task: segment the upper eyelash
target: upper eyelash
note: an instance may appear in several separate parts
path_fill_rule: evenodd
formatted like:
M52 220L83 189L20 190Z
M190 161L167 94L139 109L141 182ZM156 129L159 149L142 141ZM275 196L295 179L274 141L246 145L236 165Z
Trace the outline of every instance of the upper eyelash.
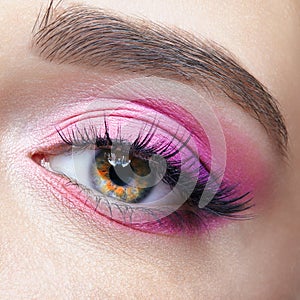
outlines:
M198 177L197 183L188 200L181 206L196 209L193 213L199 218L204 218L201 212L216 216L234 219L245 219L252 218L252 215L243 213L253 207L251 193L247 192L241 195L235 196L235 187L222 185L220 189L215 193L213 198L205 207L200 209L198 206L201 195L207 183L208 177ZM171 147L172 141L176 139L176 134L172 140L155 148L155 144L147 148L156 131L154 122L148 131L144 136L141 130L137 137L131 145L134 152L148 157L152 154L160 154L166 159L169 169L179 174L181 173L180 162L175 160L169 161L173 157L188 143L189 137L178 147ZM56 129L63 142L70 146L81 148L93 146L97 149L103 147L112 145L112 140L109 134L109 128L105 119L104 121L105 131L102 137L99 133L100 129L91 125L87 127L80 128L76 126L72 130L67 129L66 131L60 129ZM171 185L174 180L174 174L167 174L163 179L164 182ZM123 203L117 204L119 211L123 208L125 212L132 209L130 205ZM169 217L173 218L176 217L180 218L181 213L175 212ZM199 158L199 162L202 168L206 168ZM107 206L111 205L109 201L105 201ZM103 201L103 198L98 198L98 202ZM118 141L123 142L120 136ZM189 209L187 213L192 213ZM182 219L177 221L183 222ZM148 213L154 213L150 211Z
M63 141L65 143L68 145L82 148L93 145L97 147L110 146L112 145L112 141L109 134L109 128L106 120L104 120L105 132L103 136L98 132L100 132L96 127L91 125L87 128L80 129L75 125L75 129L69 130L65 133L62 129L56 128L56 130ZM188 136L185 141L179 148L175 146L173 149L169 149L172 143L176 138L176 133L171 141L167 143L146 148L152 139L156 131L155 123L153 123L146 135L142 135L142 129L134 141L131 146L131 152L147 155L158 154L167 159L168 159L176 155L189 141L191 136ZM119 142L122 142L121 137Z

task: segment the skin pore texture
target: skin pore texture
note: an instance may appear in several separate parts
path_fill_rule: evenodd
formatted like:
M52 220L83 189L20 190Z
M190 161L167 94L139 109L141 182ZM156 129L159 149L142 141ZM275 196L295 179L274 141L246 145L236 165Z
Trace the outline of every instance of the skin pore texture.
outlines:
M253 212L255 216L252 220L225 222L224 226L217 226L207 234L195 235L171 235L151 234L128 228L92 213L88 207L79 202L69 201L58 181L44 180L46 171L31 159L31 154L45 147L49 149L60 141L54 126L87 110L90 104L112 86L147 75L139 70L135 73L77 65L51 63L41 58L30 48L33 28L41 7L47 8L47 1L18 1L0 0L0 129L1 165L0 226L0 299L7 299L152 299L300 299L300 261L300 207L298 186L300 179L299 93L300 13L299 1L137 1L79 1L75 3L96 7L129 17L137 17L170 27L184 30L198 38L210 39L231 52L239 63L265 87L278 102L289 134L289 142L285 156L278 149L273 135L269 135L260 122L220 92L207 93L195 83L190 83L191 88L210 103L221 124L226 142L227 162L225 175L235 181L239 178L246 190L250 187L255 192ZM192 115L200 124L203 117L202 107L190 98L174 98L170 100ZM130 100L139 100L123 90L116 96ZM67 7L75 2L66 0L61 7ZM167 97L171 92L163 91L160 96ZM150 96L157 97L159 92L155 91ZM183 81L172 76L172 80ZM109 97L117 94L113 90Z

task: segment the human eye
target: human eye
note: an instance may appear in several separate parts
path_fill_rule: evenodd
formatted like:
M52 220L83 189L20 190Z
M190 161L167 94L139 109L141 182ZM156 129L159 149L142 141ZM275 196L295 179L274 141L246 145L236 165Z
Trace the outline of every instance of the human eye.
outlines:
M67 197L76 197L94 212L120 224L139 230L154 233L193 233L209 227L209 224L226 219L246 219L251 216L246 211L252 206L251 191L239 189L240 182L230 182L224 178L224 150L222 146L223 132L213 118L203 119L199 127L190 128L188 124L192 123L192 115L187 115L188 121L178 118L186 115L182 108L170 108L174 112L170 114L158 108L164 103L156 100L154 108L149 106L149 99L158 97L149 88L142 101L135 101L132 94L130 101L124 96L116 96L107 103L107 97L95 102L68 124L55 125L56 135L59 139L53 146L37 151L33 156L44 169L57 176L65 179L63 185L68 194ZM196 97L196 93L184 85L171 83L181 97ZM167 80L151 79L150 86L164 85L163 89L170 84ZM219 134L211 141L207 134L212 125ZM132 86L132 82L117 86L117 90L127 90ZM141 80L138 86L147 86L150 80Z
M125 18L96 9L83 8L75 6L60 13L53 8L38 22L33 40L33 51L45 61L62 65L67 78L50 78L48 92L45 98L53 102L49 115L45 114L45 120L37 121L41 126L40 143L31 148L30 156L40 166L39 171L51 191L76 207L83 205L99 215L100 223L108 220L148 232L193 232L221 223L226 219L246 219L252 215L254 202L260 204L262 198L270 199L273 182L279 168L275 168L285 155L287 142L287 130L275 100L263 86L227 51L212 41L204 41L179 30L151 23L147 26L138 20ZM81 20L78 15L87 16Z

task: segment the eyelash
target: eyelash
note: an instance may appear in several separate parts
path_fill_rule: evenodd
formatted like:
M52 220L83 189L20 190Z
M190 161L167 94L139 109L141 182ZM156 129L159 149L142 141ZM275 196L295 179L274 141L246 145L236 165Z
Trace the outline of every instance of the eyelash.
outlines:
M200 169L197 173L196 185L189 197L179 209L160 219L151 222L155 226L163 230L165 224L173 226L176 230L180 232L202 228L207 228L207 222L211 217L224 218L238 220L248 219L253 216L243 213L253 206L251 197L249 192L236 196L236 186L226 186L223 182L218 190L214 195L211 201L204 208L199 208L199 202L204 189L214 190L213 186L206 186L212 183L208 182L209 173L199 157ZM178 137L175 137L161 145L155 144L150 147L148 146L155 135L156 130L154 122L147 133L144 136L141 129L137 137L131 145L130 152L135 157L143 157L144 159L154 154L160 155L167 161L167 170L162 180L166 184L172 188L176 183L176 179L180 175L182 167L181 162L174 158L187 143L190 137L186 138L179 148L171 144ZM104 120L105 132L101 137L99 128L91 125L87 127L77 128L65 131L59 128L56 129L63 143L70 147L80 150L92 147L96 151L112 145L112 140L109 133L109 127L106 119ZM133 213L135 209L139 209L122 202L118 203L111 203L104 197L92 195L97 204L95 208L96 211L100 203L104 203L110 212L116 209L122 214L125 220L127 214ZM90 189L79 184L74 180L70 179L69 183L76 185L87 194L91 193ZM144 213L151 215L157 213L154 210L145 208ZM129 224L129 226L138 229L142 227L138 224ZM186 174L187 179L195 175ZM120 135L118 140L122 142L124 141ZM202 176L204 171L207 176ZM121 134L121 128L119 128L119 134ZM111 213L111 220L113 218Z

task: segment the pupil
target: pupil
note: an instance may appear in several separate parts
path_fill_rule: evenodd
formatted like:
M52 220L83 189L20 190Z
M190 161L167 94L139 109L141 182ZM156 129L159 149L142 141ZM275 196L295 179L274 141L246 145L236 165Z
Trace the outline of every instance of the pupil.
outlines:
M129 184L132 179L132 176L128 175L131 173L127 171L130 171L130 166L123 167L119 165L115 166L116 167L111 166L109 170L109 176L112 182L117 185L120 186L125 186ZM116 174L118 174L127 182L125 182Z

